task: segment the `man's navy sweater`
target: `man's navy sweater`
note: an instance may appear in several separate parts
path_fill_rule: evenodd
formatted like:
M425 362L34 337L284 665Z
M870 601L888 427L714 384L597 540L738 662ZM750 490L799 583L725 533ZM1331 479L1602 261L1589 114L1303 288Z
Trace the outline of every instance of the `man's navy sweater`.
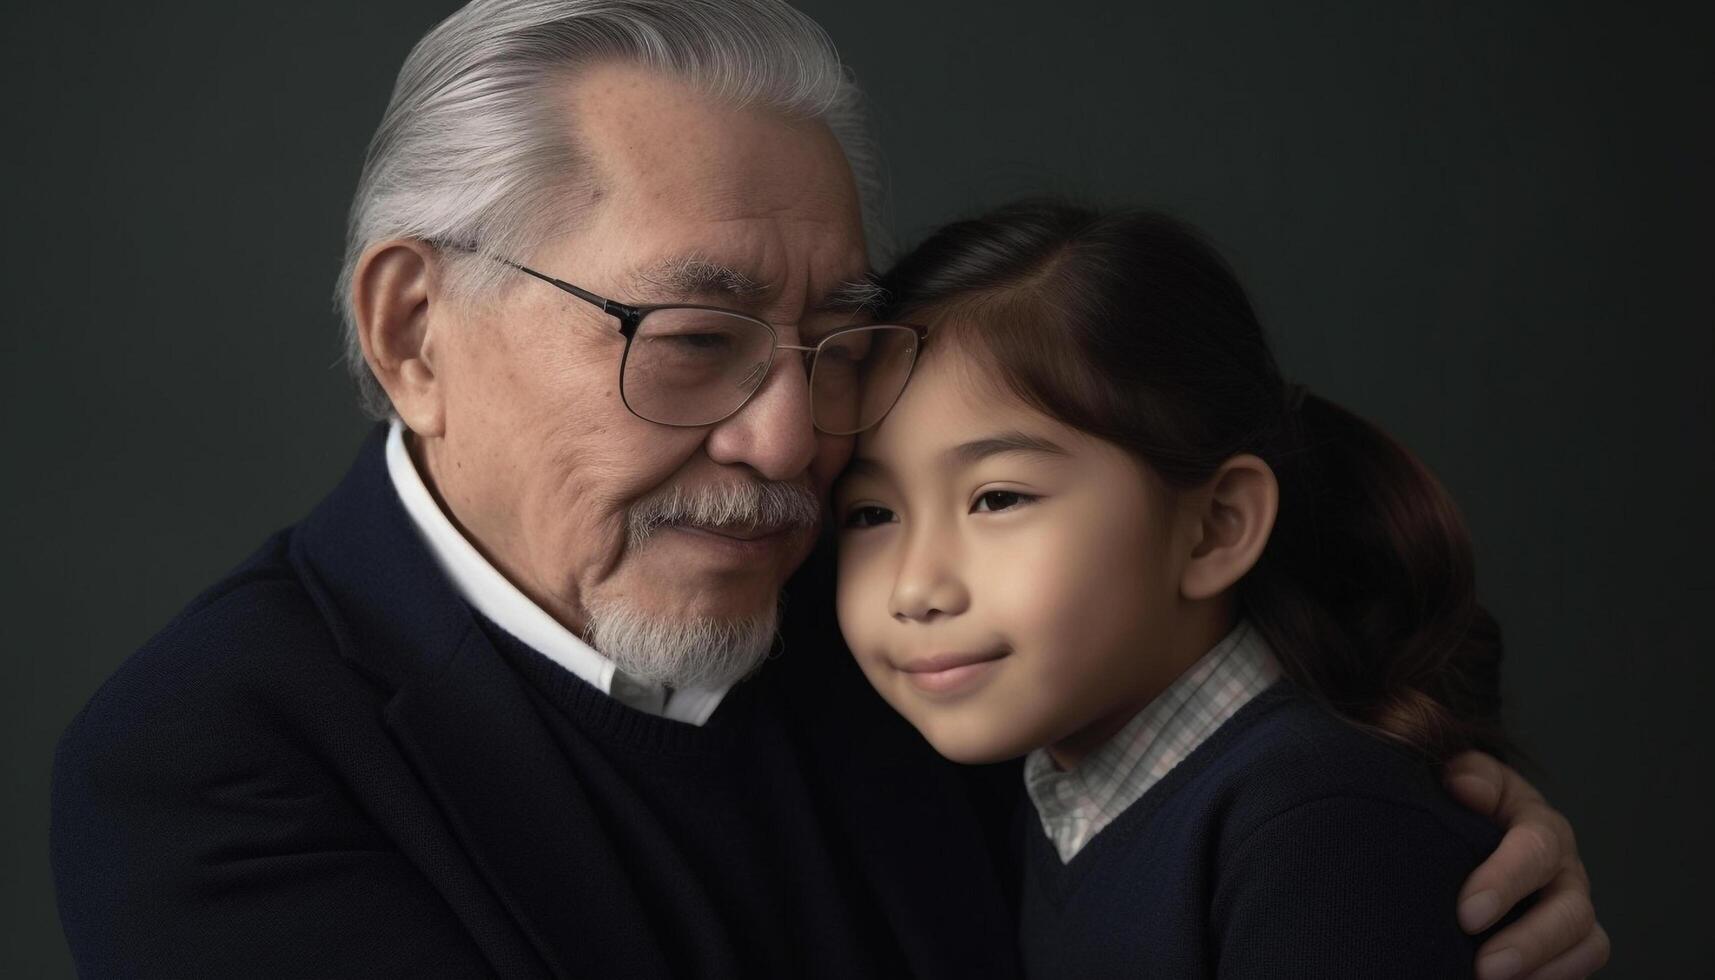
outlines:
M567 767L582 775L601 825L628 858L634 883L662 918L684 924L659 936L674 976L883 977L910 973L856 871L844 861L825 828L836 824L815 788L814 762L803 757L777 703L792 696L769 670L733 688L705 726L697 727L638 711L606 695L487 620L480 620L498 650L527 682L532 702L564 752Z
M1470 975L1480 937L1465 936L1455 919L1456 896L1466 875L1495 848L1498 830L1448 798L1425 762L1334 717L1288 682L1280 682L1246 706L1064 865L1029 807L1020 823L1024 861L1020 934L1027 975L1034 978L1167 977L1453 977Z
M94 977L697 977L834 976L1005 977L1017 974L1012 925L985 832L960 776L879 700L837 643L816 640L833 623L826 565L813 564L794 591L796 620L785 648L700 729L626 710L476 619L425 550L386 473L379 426L346 479L304 522L277 535L123 664L66 730L55 761L51 842L61 918L80 975Z

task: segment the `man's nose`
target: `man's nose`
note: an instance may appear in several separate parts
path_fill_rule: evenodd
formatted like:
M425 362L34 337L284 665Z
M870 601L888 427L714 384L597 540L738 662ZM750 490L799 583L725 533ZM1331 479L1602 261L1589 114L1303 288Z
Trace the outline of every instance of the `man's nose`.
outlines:
M899 622L931 622L943 617L960 615L969 608L970 594L959 572L959 551L955 543L944 540L929 528L919 528L906 539L889 602L889 613Z
M782 481L797 478L806 472L817 452L817 439L812 416L812 405L804 359L797 350L785 349L777 351L764 382L739 411L711 428L706 445L708 456L717 463L748 465L764 479Z

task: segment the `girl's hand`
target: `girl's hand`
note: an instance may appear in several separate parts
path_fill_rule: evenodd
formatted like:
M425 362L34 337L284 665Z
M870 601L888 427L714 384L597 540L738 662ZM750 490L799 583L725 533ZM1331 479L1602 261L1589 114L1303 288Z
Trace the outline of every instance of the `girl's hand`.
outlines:
M1493 854L1467 878L1459 898L1458 917L1463 928L1474 935L1490 927L1523 898L1540 891L1536 904L1514 923L1497 933L1479 949L1476 970L1480 980L1553 980L1586 977L1607 963L1610 952L1609 938L1595 917L1588 876L1578 854L1571 824L1516 772L1485 753L1466 752L1449 761L1442 775L1448 791L1464 805L1491 818L1505 829L1505 836Z

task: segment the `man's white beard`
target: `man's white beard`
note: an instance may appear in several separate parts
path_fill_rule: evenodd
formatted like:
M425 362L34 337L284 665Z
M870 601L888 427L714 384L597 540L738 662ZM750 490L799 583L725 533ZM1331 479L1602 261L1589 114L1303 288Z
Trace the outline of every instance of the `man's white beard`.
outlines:
M764 662L773 646L779 624L779 604L772 604L767 612L747 617L671 621L623 602L591 602L584 639L613 662L619 671L637 681L680 689L695 687L723 688L744 679Z
M592 598L587 604L586 642L614 662L618 670L637 681L680 689L695 687L725 687L742 679L760 666L772 649L781 615L778 600L762 613L749 616L671 620L622 600L605 602ZM707 528L767 526L813 534L822 513L819 498L806 484L762 481L746 481L728 484L668 487L633 506L627 514L628 549L637 550L663 529L681 525Z

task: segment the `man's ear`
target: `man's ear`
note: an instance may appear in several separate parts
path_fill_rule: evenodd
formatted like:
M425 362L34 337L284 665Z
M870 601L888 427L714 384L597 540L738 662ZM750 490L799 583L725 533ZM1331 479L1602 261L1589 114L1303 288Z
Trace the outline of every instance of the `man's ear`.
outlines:
M1270 536L1278 512L1279 498L1278 482L1271 468L1259 457L1245 453L1226 461L1203 487L1187 496L1196 509L1189 517L1197 523L1194 546L1182 572L1180 590L1184 599L1199 600L1215 597L1237 583L1259 561Z
M439 256L433 247L419 240L401 239L374 244L359 258L352 284L356 324L363 355L405 425L418 435L437 436L444 428L444 392L434 368L435 335L431 328L431 312L440 295L438 288Z

